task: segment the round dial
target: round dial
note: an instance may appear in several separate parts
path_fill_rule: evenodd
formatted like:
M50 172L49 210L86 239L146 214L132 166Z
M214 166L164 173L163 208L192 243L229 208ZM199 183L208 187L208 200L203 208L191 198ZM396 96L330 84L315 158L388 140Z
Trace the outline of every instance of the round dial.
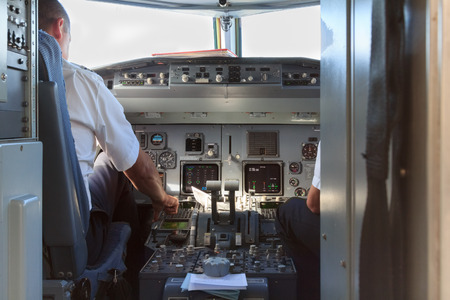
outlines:
M289 179L289 184L294 187L298 186L299 184L300 183L298 178L295 178L293 177Z
M303 159L310 160L315 159L317 155L317 145L312 143L307 143L309 144L304 144L302 148L302 153Z
M307 194L307 192L305 188L300 187L296 189L294 193L295 193L295 196L300 197L305 197Z
M172 169L176 167L176 155L175 153L170 151L168 151L161 153L159 156L159 162L162 168L167 169Z
M301 163L297 162L291 162L289 165L289 171L294 174L298 174L301 173Z

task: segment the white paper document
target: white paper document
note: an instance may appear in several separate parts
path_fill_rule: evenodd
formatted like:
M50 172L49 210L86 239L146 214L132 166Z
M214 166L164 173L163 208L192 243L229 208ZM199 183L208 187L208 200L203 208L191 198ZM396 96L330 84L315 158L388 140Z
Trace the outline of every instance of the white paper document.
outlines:
M208 194L193 186L192 187L193 192L195 200L198 202L203 206L204 210L207 210L211 205L210 206L211 200L211 196Z
M247 282L246 275L242 273L243 274L228 274L222 277L211 277L204 274L190 274L188 286L188 291L199 290L204 290L202 291L211 290L243 290L247 288Z

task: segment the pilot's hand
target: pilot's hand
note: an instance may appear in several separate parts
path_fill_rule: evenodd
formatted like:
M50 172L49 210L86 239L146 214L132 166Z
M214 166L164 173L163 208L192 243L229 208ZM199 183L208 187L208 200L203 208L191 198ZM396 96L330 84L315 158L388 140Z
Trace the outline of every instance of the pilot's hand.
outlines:
M179 202L177 198L173 196L169 195L166 194L166 197L161 202L157 202L153 201L153 207L154 213L153 222L156 222L159 218L161 212L163 211L167 214L171 215L176 214L178 210Z

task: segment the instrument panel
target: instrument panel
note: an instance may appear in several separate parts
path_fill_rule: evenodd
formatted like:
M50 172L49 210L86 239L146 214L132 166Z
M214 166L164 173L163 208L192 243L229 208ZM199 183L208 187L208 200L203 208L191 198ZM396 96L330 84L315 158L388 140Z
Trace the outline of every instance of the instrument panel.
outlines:
M244 198L251 196L258 200L265 200L294 197L305 197L312 181L320 133L318 126L306 125L235 125L231 124L217 125L212 124L208 125L199 124L181 125L159 124L161 125L134 125L133 127L144 151L148 153L164 178L166 191L170 194L178 196L182 199L193 196L192 186L206 191L206 180L238 180L240 185L236 193L237 197ZM138 193L141 201L149 201L146 197Z
M164 299L209 299L207 294L181 291L180 286L187 273L200 274L204 272L204 263L211 256L222 257L230 262L230 273L245 273L248 283L247 291L241 291L244 298L273 299L282 295L286 299L296 299L297 272L291 259L285 255L275 228L276 209L291 197L306 197L312 182L320 134L320 87L319 62L307 59L239 58L204 58L176 59L154 58L123 63L97 70L103 77L107 86L124 107L126 116L131 123L142 148L152 159L160 174L162 184L167 193L179 197L180 205L177 215L164 216L154 223L145 244L154 253L140 272L141 299L146 299L152 295L160 295ZM207 193L210 199L195 201L195 188ZM141 203L152 202L147 196L135 191L136 199Z

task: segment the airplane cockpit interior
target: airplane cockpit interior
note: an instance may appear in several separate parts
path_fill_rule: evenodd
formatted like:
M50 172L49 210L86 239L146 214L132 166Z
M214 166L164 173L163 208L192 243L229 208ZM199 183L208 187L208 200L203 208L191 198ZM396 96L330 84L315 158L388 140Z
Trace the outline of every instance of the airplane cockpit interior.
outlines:
M444 279L450 277L434 268L447 258L448 238L441 236L435 242L433 230L448 224L439 212L443 202L422 201L435 191L423 175L446 158L430 138L413 143L440 124L437 107L418 106L430 115L418 117L416 102L444 92L432 94L435 82L445 71L433 63L419 63L436 47L446 45L445 40L430 38L431 46L414 52L418 23L412 22L424 9L413 9L424 2L432 2L430 12L440 12L439 0L372 1L280 0L57 0L70 17L47 17L52 27L41 27L40 5L48 0L2 0L0 7L0 31L5 33L0 44L0 293L0 299L84 300L91 299L185 300L222 299L238 300L399 299L426 299ZM90 148L98 158L108 156L115 171L126 183L137 217L128 223L116 217L127 210L107 214L94 204L95 188L88 178L98 171L93 158L81 155L93 137ZM71 97L85 86L72 83L85 77L92 89L78 97L89 97L101 113L83 116L84 101L77 108ZM116 162L110 142L135 145L133 163ZM119 111L117 130L89 128L85 145L79 125L84 117L94 123L114 124ZM98 220L109 226L101 228L102 244L95 260L91 260L91 253L98 243L90 240ZM149 190L136 180L136 168L146 165ZM440 32L446 27L431 22L420 27ZM177 199L177 206L161 207L161 199ZM93 90L108 94L107 101L98 101ZM425 293L419 274L428 269ZM421 126L407 123L413 113ZM298 235L312 243L299 246ZM68 65L79 71L76 81ZM429 85L411 84L423 81L425 74ZM446 51L435 51L440 65L441 55ZM310 208L320 198L320 207ZM427 218L416 218L425 210ZM428 184L422 190L417 182ZM416 250L426 244L426 251Z
M151 158L158 169L162 184L167 193L178 197L180 204L177 215L166 215L156 222L149 225L145 245L150 255L139 274L139 299L159 298L164 299L208 299L212 293L181 289L187 274L201 275L208 272L210 259L225 258L230 275L246 274L247 287L238 293L240 299L256 298L261 299L297 299L297 269L291 258L286 255L275 228L276 208L292 197L306 199L312 181L320 136L320 60L310 58L272 57L238 57L239 48L228 46L226 50L202 51L187 53L167 53L105 66L93 69L103 78L105 84L124 107L125 115L132 125L141 147ZM239 45L238 20L247 14L264 13L249 6L250 10L240 8L241 3L222 2L213 4L218 8L208 13L221 25L216 30ZM151 199L135 190L135 197L142 210L151 206ZM226 15L220 12L226 6ZM227 296L213 293L216 297Z
M246 273L249 286L240 297L272 299L281 294L290 299L296 296L295 286L296 268L290 259L283 254L282 245L275 229L276 208L292 197L306 198L312 181L320 134L319 112L320 84L320 63L310 59L236 58L156 58L133 61L96 70L123 106L143 149L152 159L158 168L162 184L167 192L180 198L180 207L177 215L168 215L152 226L145 246L155 252L140 272L140 293L143 300L156 293L167 299L184 296L179 287L188 272L202 273L205 257L227 257L233 265L231 273ZM136 191L136 200L143 205L150 203L148 197Z

